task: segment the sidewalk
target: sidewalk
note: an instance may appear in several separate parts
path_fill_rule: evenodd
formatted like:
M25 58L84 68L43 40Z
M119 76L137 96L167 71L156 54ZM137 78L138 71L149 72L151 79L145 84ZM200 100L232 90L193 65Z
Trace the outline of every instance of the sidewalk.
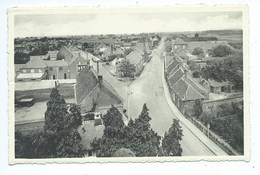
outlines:
M224 151L216 144L211 140L202 132L191 122L187 119L185 117L178 109L172 101L168 87L164 76L164 64L162 64L163 68L162 69L162 78L164 91L166 100L168 104L175 116L179 119L181 123L189 129L204 145L216 155L218 156L222 156L229 155Z

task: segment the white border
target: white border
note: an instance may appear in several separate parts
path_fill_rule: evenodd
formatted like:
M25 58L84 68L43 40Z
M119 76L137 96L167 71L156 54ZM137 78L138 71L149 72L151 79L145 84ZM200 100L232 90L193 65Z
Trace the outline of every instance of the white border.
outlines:
M80 163L95 162L99 163L114 162L165 162L172 161L170 162L183 161L202 161L200 160L215 161L240 160L249 161L250 155L250 145L249 106L249 68L248 45L248 10L246 5L217 5L213 6L199 5L180 5L176 6L146 6L110 7L97 7L93 8L87 7L72 7L56 8L52 7L46 8L15 8L9 9L8 20L9 35L8 40L9 63L8 67L9 103L9 164L24 163L35 163L39 164L52 163ZM148 13L172 11L179 12L209 12L215 11L219 12L224 11L243 11L243 26L244 72L244 122L245 126L244 141L244 156L211 156L167 157L149 157L119 158L95 158L91 157L85 158L78 158L46 159L14 159L14 106L13 102L14 98L14 66L13 61L14 49L14 15L19 14L54 14L97 13L109 13L116 9L117 12L140 13Z

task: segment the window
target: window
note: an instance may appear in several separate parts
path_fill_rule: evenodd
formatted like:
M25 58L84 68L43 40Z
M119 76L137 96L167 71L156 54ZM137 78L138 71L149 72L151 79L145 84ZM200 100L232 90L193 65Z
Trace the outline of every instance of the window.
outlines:
M63 70L63 67L59 67L59 70Z
M31 79L31 81L35 81L37 79Z
M53 71L53 69L54 68L50 67L50 71Z
M37 71L40 73L42 73L42 70L40 69Z
M23 69L22 72L25 73L26 73L26 69Z
M35 70L33 69L31 69L31 73L35 73Z
M81 65L81 62L77 63L80 65Z

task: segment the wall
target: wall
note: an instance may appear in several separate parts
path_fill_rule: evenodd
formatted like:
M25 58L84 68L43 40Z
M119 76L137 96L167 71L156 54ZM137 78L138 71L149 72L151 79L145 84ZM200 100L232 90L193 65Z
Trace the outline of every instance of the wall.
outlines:
M203 111L216 111L218 106L222 104L230 103L235 102L239 102L243 101L243 97L242 96L238 96L240 97L230 98L219 100L210 100L212 101L206 100L202 102L202 107Z
M69 70L68 67L63 67L63 70L56 70L60 68L58 67L52 67L52 69L51 71L49 66L48 73L48 79L53 79L53 75L55 75L55 79L57 79L57 75L58 73L58 78L61 79L65 79L64 76L65 72L67 76L66 80L67 79L70 79L70 74L68 70Z
M15 98L19 98L29 96L34 98L35 102L48 101L52 90L52 88L50 88L46 89L31 90L23 91L15 91ZM58 86L60 87L57 88L64 97L65 98L74 98L74 87L71 85L64 85L66 84Z

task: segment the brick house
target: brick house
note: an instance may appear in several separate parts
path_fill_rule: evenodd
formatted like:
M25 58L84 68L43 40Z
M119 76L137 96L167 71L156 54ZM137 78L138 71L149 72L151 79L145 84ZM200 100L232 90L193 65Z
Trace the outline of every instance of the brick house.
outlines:
M168 84L170 91L171 97L173 101L178 108L182 113L186 113L184 111L193 106L194 102L199 99L201 100L208 99L209 94L205 89L204 87L192 80L192 79L188 74L189 71L185 65L185 62L183 62L177 57L166 57L165 62L165 73Z

